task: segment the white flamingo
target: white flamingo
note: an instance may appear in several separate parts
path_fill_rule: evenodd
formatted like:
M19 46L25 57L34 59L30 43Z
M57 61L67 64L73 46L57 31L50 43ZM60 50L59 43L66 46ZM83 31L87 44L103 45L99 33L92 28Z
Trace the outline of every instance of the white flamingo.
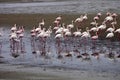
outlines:
M96 16L92 19L96 22L100 19L98 18L100 17Z
M44 27L45 23L45 20L43 19L41 20L43 21L39 23L41 27Z
M89 32L88 27L86 27L86 31L83 32L81 38L89 38L91 36Z
M108 38L109 39L114 37L114 33L112 32L111 32L107 34L106 38Z
M73 21L74 22L72 19L72 23L66 26L71 29L71 28L75 28L74 27Z
M58 30L54 33L57 34L62 32L64 28L62 27L58 28Z
M36 31L34 26L33 29L29 32L31 32L31 37L35 37L36 35Z
M11 29L12 32L13 30L13 32L17 30L17 27L15 23L14 25Z
M47 29L43 28L37 35L37 38L42 37L44 37L45 31Z
M65 36L71 36L73 34L69 31L67 31L66 33L65 31Z
M88 18L86 13L83 17L83 20L87 20Z
M10 39L17 39L18 38L16 32L12 32L10 35Z
M113 18L111 13L109 12L106 13L107 16L104 21L113 21Z
M101 24L98 28L98 30L105 30L106 28L107 27L105 22L103 22L102 25Z
M41 24L39 22L39 26L35 29L36 32L40 32L41 30Z
M98 15L97 16L100 18L102 14L100 12L96 14Z
M81 31L82 30L77 28L77 31L76 31L72 34L76 37L78 37L82 35Z
M105 31L108 32L113 32L115 30L115 26L113 25L115 25L113 21L111 24L113 26L109 28Z
M119 28L115 30L115 33L120 33L120 28Z
M74 22L82 22L83 20L83 15L82 15L74 20L76 21Z
M90 31L97 32L98 30L98 25L97 27L98 23L97 24L96 22L95 27L91 28Z

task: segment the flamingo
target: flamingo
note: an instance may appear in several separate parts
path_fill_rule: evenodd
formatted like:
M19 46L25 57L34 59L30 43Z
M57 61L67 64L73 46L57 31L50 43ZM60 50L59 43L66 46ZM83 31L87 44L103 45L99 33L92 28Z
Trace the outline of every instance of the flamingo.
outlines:
M113 17L117 17L118 15L115 13L112 14Z
M41 24L39 22L39 26L35 29L36 33L40 32L41 30Z
M87 20L88 18L86 13L82 18L84 19L82 20Z
M56 19L57 21L61 21L62 19L61 15L59 15Z
M89 24L92 26L96 26L96 21L92 22Z
M102 14L100 12L96 14L98 15L97 16L100 18Z
M99 39L105 39L106 35L105 37L105 32L107 27L106 24L106 22L104 22L99 26L98 27L98 31L97 32L99 36Z
M113 26L109 28L105 31L108 32L113 32L115 29L115 25L114 27L115 23L116 22L112 22L111 25Z
M98 25L97 27L98 23L96 23L94 28L93 26L90 30L91 35L97 32L98 30Z
M63 38L63 31L61 31L61 33L56 34L55 37L58 50L58 57L56 58L61 59L64 57L59 53L61 53L60 40L60 38Z
M96 49L95 44L96 46L96 40L98 39L98 35L96 31L96 34L93 36L91 38L94 43L93 42L94 48L93 46L94 52L90 55L97 57L98 60L99 58L99 53L97 52L95 52L95 47Z
M44 27L45 23L45 20L43 18L42 21L39 23L41 27Z
M52 33L51 26L50 26L48 30L44 33L43 37L46 38L50 37L51 33Z
M65 31L65 36L71 36L73 34L69 31L67 31L66 33Z
M71 28L75 28L74 27L73 21L74 22L72 19L72 23L66 26L71 29Z
M53 22L55 27L53 29L56 31L59 27L60 21L56 20Z
M80 37L82 35L81 31L82 30L77 28L77 31L76 31L72 34L76 37Z
M64 28L62 27L58 28L58 29L55 33L55 34L62 33L62 32Z
M81 38L89 38L90 37L90 33L89 32L88 27L86 27L86 31L83 32Z
M37 34L37 38L42 37L40 38L44 37L45 32L46 28L44 28Z
M90 35L88 27L86 27L86 31L83 32L81 38L83 38L85 44L87 44L87 39L90 38L91 35ZM82 56L85 58L83 59L88 59L89 57L89 55L86 51L86 45L84 45L85 49L85 51L86 52L82 53Z
M109 16L112 14L109 12L107 12L106 15Z
M36 35L36 31L34 26L33 29L29 32L31 32L31 37L35 37Z
M107 16L104 21L107 21L105 22L109 21L108 22L113 21L113 16L112 18L111 12L110 14L108 11Z
M31 46L33 51L32 51L32 54L35 54L36 57L37 57L36 54L37 52L36 52L36 44L35 44L35 38L37 36L36 31L38 32L39 30L36 30L34 26L33 29L30 31L31 32ZM40 30L41 30L41 29Z
M96 23L99 19L99 18L100 17L96 16L93 18Z
M115 33L120 33L120 28L119 28L115 30Z
M112 32L111 32L107 34L106 38L110 39L114 37L114 33Z
M21 45L20 43L21 49L21 53L22 53L26 52L23 50L25 50L25 46L22 44L24 44L23 40L24 34L24 30L23 26L18 30L19 32L18 37L20 40Z
M83 15L82 15L74 20L76 21L74 22L82 22L83 20Z
M65 24L64 23L62 24L63 28L63 33L68 32L69 32L69 28L67 28L69 27L65 28Z
M60 34L56 34L55 39L58 38L63 38L63 34L59 33Z
M14 58L15 58L19 56L18 51L19 44L18 46L18 44L20 41L17 36L16 32L12 32L10 35L10 46L12 50L11 49L12 55ZM17 47L17 51L16 49ZM15 53L15 51L16 51L16 52Z
M114 33L112 32L111 32L107 34L106 38L110 40L114 37ZM108 57L113 58L114 57L114 53L113 55L111 48L109 48L110 50L109 51L111 52L108 53ZM112 43L111 40L110 43Z
M14 25L11 29L12 33L13 32L17 30L16 24L14 24Z
M102 24L102 26L101 24L98 28L98 30L105 30L107 26L106 25L104 21Z

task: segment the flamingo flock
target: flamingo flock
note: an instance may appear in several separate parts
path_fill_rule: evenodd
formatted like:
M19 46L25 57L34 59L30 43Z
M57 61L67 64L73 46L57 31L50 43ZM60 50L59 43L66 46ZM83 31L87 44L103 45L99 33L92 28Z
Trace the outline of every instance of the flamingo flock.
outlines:
M23 26L22 26L17 29L16 23L11 29L10 32L11 32L9 36L10 44L10 51L12 56L14 57L18 57L19 55L19 53L25 53L25 48L23 40L24 34L24 30Z
M49 26L47 29L45 26L45 19L42 19L37 28L35 25L31 30L30 33L31 49L32 53L35 57L36 58L40 56L48 59L53 57L52 55L55 51L56 58L61 60L61 59L65 58L69 58L72 60L73 57L77 58L81 58L83 60L90 60L92 56L97 58L95 59L99 59L101 54L103 54L109 58L115 59L116 58L120 58L120 53L113 53L112 50L113 46L112 41L116 36L117 40L120 40L120 28L116 28L117 23L117 19L118 15L116 13L112 13L108 12L107 11L105 19L101 22L103 23L99 23L99 19L100 19L102 15L101 13L97 13L93 20L90 24L90 26L84 27L87 29L83 30L82 30L81 26L86 23L86 22L89 18L87 14L82 15L74 20L73 21L72 19L70 24L63 23L62 21L63 19L61 15L60 15L57 17L55 19L52 24L55 26ZM15 58L16 58L20 55L25 53L25 46L24 37L25 31L23 26L18 27L15 23L14 25L10 30L9 40L10 42L10 49L11 55ZM104 52L101 46L101 49L97 50L98 46L98 42L102 40L107 40L107 45L106 45L109 51L110 52ZM2 53L2 44L0 41L0 56ZM54 52L52 52L52 48L53 46L55 47L54 50ZM75 24L78 24L78 26L75 26ZM0 34L0 37L2 37L2 34Z

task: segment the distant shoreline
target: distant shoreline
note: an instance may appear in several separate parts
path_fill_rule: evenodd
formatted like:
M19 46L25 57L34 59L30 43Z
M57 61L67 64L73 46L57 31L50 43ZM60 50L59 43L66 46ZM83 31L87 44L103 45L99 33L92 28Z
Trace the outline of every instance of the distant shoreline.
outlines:
M64 0L0 0L0 3L28 3L28 2L30 3L33 2L31 3L36 2L47 2L58 1L62 1ZM63 1L67 1L68 0L66 0Z

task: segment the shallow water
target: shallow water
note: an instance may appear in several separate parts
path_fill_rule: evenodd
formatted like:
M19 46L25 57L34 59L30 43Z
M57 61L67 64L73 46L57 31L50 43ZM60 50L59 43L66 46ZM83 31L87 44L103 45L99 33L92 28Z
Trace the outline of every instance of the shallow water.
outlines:
M36 56L32 54L31 43L30 38L29 31L26 31L25 36L23 40L25 43L25 48L26 54L25 52L23 56L23 53L19 52L20 56L16 58L13 58L11 55L10 50L10 46L9 37L8 39L9 33L8 35L9 30L5 28L4 30L4 34L2 38L1 37L2 45L2 56L5 58L1 59L7 63L12 64L19 64L35 66L39 66L54 67L62 67L74 69L83 70L88 70L93 71L93 70L102 72L106 71L108 72L119 73L120 71L120 60L119 58L113 59L106 57L105 58L105 54L109 53L109 48L107 44L110 44L105 42L108 42L106 41L97 41L96 46L98 48L95 50L99 52L100 50L104 51L100 53L100 57L98 60L96 57L90 56L90 60L87 60L77 59L74 55L72 59L70 58L57 59L57 50L59 50L56 46L54 36L50 39L48 39L46 45L47 43L46 51L48 51L48 47L49 47L49 51L51 59L44 59L44 57L40 56L39 50L38 48L39 42L36 42L37 57L34 57ZM75 42L71 44L68 43L70 42L65 43L69 46L67 49L68 50L73 54L77 54L72 51L73 49L74 51L74 45L81 45L81 47L76 47L80 52L81 54L85 52L85 45L86 47L86 52L90 54L92 54L92 48L91 50L92 44L91 40L88 40L87 45L82 42L81 43L77 42ZM119 42L113 42L112 45L112 52L115 54L119 54L120 47ZM65 50L64 41L62 41L61 46L64 47L62 52L60 53L64 55L65 54Z
M57 50L55 45L54 38L52 38L51 44L49 41L50 50L53 56L52 57L52 61L51 59L48 61L44 61L44 59L43 57L39 57L39 54L36 59L35 57L32 53L29 31L26 31L24 40L25 44L25 48L26 52L23 58L23 55L19 55L21 56L17 58L13 58L11 55L10 50L9 35L10 31L8 30L11 28L7 28L5 27L10 26L16 23L20 25L24 25L28 24L28 28L31 24L32 26L37 24L37 26L40 19L39 19L39 13L47 14L52 13L54 13L52 16L53 16L54 15L54 18L49 15L49 16L44 15L40 15L40 16L44 17L46 16L50 22L48 23L52 23L52 22L57 15L55 15L54 14L64 14L65 13L69 14L88 13L92 13L103 12L103 13L108 11L120 13L120 1L118 0L95 0L77 0L71 1L66 0L58 1L60 0L55 1L54 0L50 1L37 2L31 3L32 2L21 3L20 2L14 3L9 2L5 3L0 3L0 13L2 14L19 13L21 14L26 13L31 14L38 13L38 15L37 16L33 16L32 15L28 16L26 17L22 15L17 15L15 18L14 16L10 17L12 15L7 15L7 18L5 14L3 18L1 18L0 27L4 27L4 31L1 33L4 33L3 37L1 37L2 45L2 56L6 57L2 60L4 60L8 63L13 64L20 64L40 66L42 65L47 66L57 66L71 68L75 69L88 70L92 70L114 72L120 72L120 59L117 58L116 60L105 57L104 53L103 54L100 54L100 58L98 61L95 57L91 56L91 60L85 61L80 60L82 59L76 59L74 56L72 62L69 58L62 59L67 63L63 64L60 59L59 61L56 57L56 50ZM109 49L107 45L106 46L107 41L98 41L97 44L97 51L101 50L106 51L105 53L109 53ZM112 51L113 52L118 55L120 48L119 42L113 42L113 46ZM75 19L78 16L65 15L67 17L65 21L69 23L71 23L72 18L74 17ZM87 51L90 55L92 53L91 48L91 41L90 41L87 46ZM78 49L82 54L84 51L84 47L80 48ZM73 49L73 44L70 45L70 49ZM76 42L74 45L75 45L78 43ZM71 19L69 16L71 16L72 17ZM32 16L32 19L31 17L29 16ZM51 20L49 20L49 19L53 19ZM61 44L64 45L64 43ZM70 50L71 52L73 51L71 50Z
M38 13L91 13L102 12L106 12L108 11L120 13L120 8L119 10L120 6L120 1L118 0L73 0L75 1L69 0L61 0L63 1L59 0L56 1L52 0L46 0L48 1L38 2L31 2L27 1L26 3L19 3L21 2L13 3L15 2L11 3L13 2L9 3L10 2L6 3L0 3L0 13L6 14L13 13L27 13L31 14Z

